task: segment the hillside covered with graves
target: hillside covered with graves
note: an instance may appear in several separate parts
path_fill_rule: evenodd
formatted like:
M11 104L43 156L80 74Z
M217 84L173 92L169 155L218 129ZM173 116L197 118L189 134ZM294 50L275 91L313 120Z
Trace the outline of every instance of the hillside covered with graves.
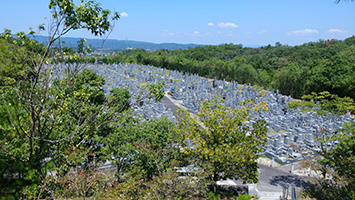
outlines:
M93 0L77 2L72 0L50 0L48 6L50 13L46 24L40 24L37 31L31 27L28 33L22 32L13 35L9 29L0 34L0 199L256 199L286 199L291 196L321 199L354 199L355 177L355 53L355 36L340 40L331 39L290 46L276 42L274 46L270 45L254 48L244 47L240 44L227 44L198 46L191 44L177 46L185 49L157 49L162 46L143 43L155 50L131 49L116 51L92 50L84 38L69 40L77 44L77 48L70 48L64 45L63 36L75 30L85 30L96 36L107 39L119 18L128 17L128 13L112 12ZM239 28L237 24L221 22L213 28ZM49 28L45 44L34 39ZM169 43L167 47L176 48L176 43ZM193 37L200 35L200 31L194 31ZM303 31L319 32L309 28ZM215 23L207 23L210 29Z
M339 142L333 139L327 142L316 140L320 138L329 137L339 134L345 123L354 122L354 116L349 113L342 115L333 114L327 111L322 115L318 112L320 105L306 110L302 106L294 109L288 107L287 104L292 101L298 101L289 96L280 94L279 90L271 91L245 84L243 85L233 81L229 81L214 79L209 79L193 74L186 73L149 66L130 64L116 64L108 65L90 64L86 66L107 79L103 90L107 93L113 88L128 88L132 94L131 101L133 102L142 84L153 84L163 82L166 95L174 100L179 106L187 109L192 113L196 113L199 111L201 104L204 100L213 99L215 95L221 96L227 109L241 107L243 102L250 99L256 103L263 101L267 103L267 111L263 111L250 116L250 120L246 121L246 125L251 126L256 120L261 119L265 120L268 124L268 130L267 143L264 147L264 154L274 159L283 164L298 161L306 158L306 156L315 155L323 148L330 149ZM169 108L165 107L163 103L151 101L145 101L143 106L136 108L134 112L139 116L143 116L148 120L165 116L176 123L176 121L173 111Z

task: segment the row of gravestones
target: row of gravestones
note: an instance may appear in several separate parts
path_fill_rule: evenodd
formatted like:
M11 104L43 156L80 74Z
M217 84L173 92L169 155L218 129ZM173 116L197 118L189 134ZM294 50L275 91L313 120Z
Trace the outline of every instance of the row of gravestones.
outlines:
M250 116L251 120L247 124L251 126L257 119L263 119L268 123L269 133L267 140L267 144L264 148L266 152L277 157L278 160L289 162L302 159L305 153L311 154L320 147L321 143L314 139L323 135L329 136L335 133L335 130L341 129L344 123L354 121L354 119L350 114L342 115L332 115L324 116L316 115L313 110L307 113L303 113L298 109L291 110L287 108L287 102L291 101L291 97L281 95L278 90L274 91L264 90L264 94L260 96L261 88L255 88L250 85L241 85L234 81L230 82L223 80L209 79L186 73L149 66L130 64L96 65L89 64L86 67L91 69L100 75L106 78L106 84L103 88L107 95L112 88L128 88L132 96L130 100L135 109L137 115L142 116L146 119L159 118L166 115L170 120L175 121L173 113L162 104L163 103L146 100L137 104L137 98L147 95L147 91L142 89L142 85L163 82L165 91L170 91L172 98L176 100L192 112L196 113L200 108L202 101L214 98L215 94L221 96L224 100L224 105L228 108L240 108L240 103L248 99L252 99L257 103L263 101L267 102L268 110L255 113ZM329 141L325 146L330 149L337 141ZM309 152L300 151L299 149L310 149ZM61 68L52 65L52 68Z

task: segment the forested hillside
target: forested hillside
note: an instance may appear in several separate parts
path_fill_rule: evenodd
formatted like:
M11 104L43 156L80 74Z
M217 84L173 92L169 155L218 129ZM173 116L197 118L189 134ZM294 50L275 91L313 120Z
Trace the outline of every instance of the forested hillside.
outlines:
M354 99L355 95L354 91L355 83L355 37L353 36L342 41L338 40L321 40L317 42L311 42L298 46L291 47L276 43L274 47L270 45L259 48L246 48L241 45L229 44L224 44L216 46L208 46L191 48L186 50L169 50L163 49L152 52L141 49L128 50L118 54L106 56L100 59L105 63L126 62L133 62L187 72L220 79L235 80L241 83L249 83L271 89L279 89L282 94L290 95L295 98L299 98L312 92L318 92L327 91L342 97L348 96Z
M86 44L91 46L93 50L94 49L104 48L106 50L122 51L122 50L134 48L140 48L152 50L163 49L161 48L170 49L185 49L198 46L198 44L188 44L166 43L156 43L139 41L129 40L106 39L104 43L103 43L102 39L86 39ZM62 40L63 42L62 47L66 47L76 49L77 47L77 42L81 40L83 38L76 37L78 38L72 37L63 37ZM34 39L46 45L48 44L48 38L45 36L37 35L39 36L34 37ZM58 47L58 42L56 42L54 46ZM31 35L27 35L31 38L32 38Z

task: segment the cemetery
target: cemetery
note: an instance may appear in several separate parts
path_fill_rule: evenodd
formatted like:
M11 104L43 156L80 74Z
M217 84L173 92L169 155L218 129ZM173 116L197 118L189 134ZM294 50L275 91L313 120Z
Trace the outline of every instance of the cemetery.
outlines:
M234 81L230 82L223 80L210 79L191 74L149 66L133 64L114 64L110 65L102 64L88 64L86 67L91 69L100 75L106 78L106 84L103 89L107 95L112 88L128 88L132 96L130 100L136 114L143 117L147 120L154 118L160 118L165 115L170 121L177 122L173 112L170 108L166 108L163 103L150 100L141 101L137 102L140 96L144 96L146 91L142 90L142 86L146 84L153 84L161 82L165 82L164 90L180 107L188 109L191 113L195 113L199 111L200 105L204 100L213 98L216 95L223 97L226 108L239 108L240 102L251 99L258 103L264 100L267 104L268 110L259 112L250 116L252 118L245 124L251 126L257 119L264 119L268 124L268 128L267 143L262 154L273 160L281 164L290 163L304 159L306 155L312 156L323 147L330 150L338 141L329 141L325 144L323 144L315 138L336 134L336 131L343 128L344 123L354 121L354 117L349 114L343 115L317 115L313 108L308 112L301 112L301 108L293 109L287 108L287 103L293 100L290 96L285 96L276 91L263 90L262 88L255 88L249 84L241 85ZM56 69L60 67L51 66Z
M149 2L132 3L109 1L103 4L98 1L50 0L49 5L5 3L3 31L0 35L0 99L0 199L302 199L353 199L355 184L354 158L355 138L355 71L355 37L350 23L341 19L343 13L354 13L342 6L330 7L329 3L303 5L267 4L255 6L244 3L222 3L176 2L160 4ZM43 10L48 7L44 21L19 14L35 10L37 15ZM291 12L270 12L270 9L296 12L293 19ZM27 21L33 25L24 31ZM332 4L339 4L342 0L335 0ZM311 12L302 12L310 7Z

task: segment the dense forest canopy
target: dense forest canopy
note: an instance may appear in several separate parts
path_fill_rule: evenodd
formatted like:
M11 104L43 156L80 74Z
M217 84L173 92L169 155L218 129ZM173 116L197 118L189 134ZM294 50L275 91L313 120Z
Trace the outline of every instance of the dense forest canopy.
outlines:
M127 50L114 55L107 55L98 59L104 63L133 62L146 65L153 65L159 67L207 76L211 78L230 80L235 80L240 83L258 85L268 89L279 89L281 94L290 95L295 98L300 98L304 95L314 92L318 92L327 91L342 97L348 96L354 99L355 80L353 78L355 74L355 35L344 40L320 40L316 42L311 42L296 46L291 46L283 45L278 42L274 46L270 45L257 48L252 48L244 47L240 44L223 44L216 46L200 46L183 50L170 50L162 49L155 51L148 51L141 49L137 49ZM95 59L85 58L89 61L95 61Z

